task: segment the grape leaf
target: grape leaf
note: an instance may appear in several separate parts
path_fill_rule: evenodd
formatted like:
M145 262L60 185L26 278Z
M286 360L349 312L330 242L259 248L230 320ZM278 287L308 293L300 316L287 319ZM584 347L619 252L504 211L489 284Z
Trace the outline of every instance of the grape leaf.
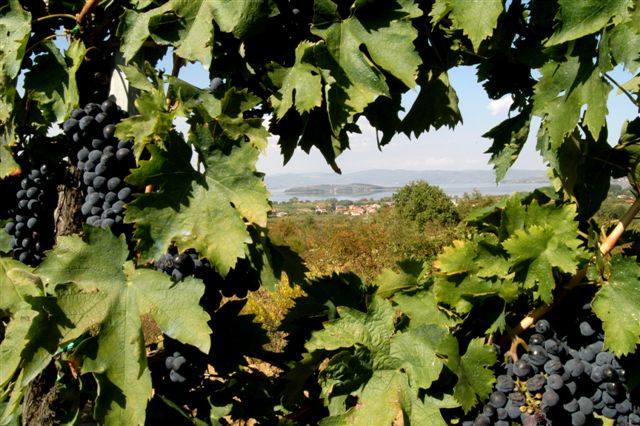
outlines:
M634 258L617 255L611 260L611 276L598 292L595 297L592 304L594 312L602 320L605 333L605 347L618 355L626 355L635 351L640 340L640 266Z
M338 307L339 318L326 324L324 329L314 333L311 339L304 346L311 352L318 349L331 350L350 347L359 344L368 347L374 355L388 353L389 343L389 337L393 334L395 312L389 301L375 297L371 303L367 313L342 306Z
M409 380L409 384L417 395L419 388L428 389L434 381L438 379L445 364L445 359L442 354L447 355L453 353L457 354L457 342L447 329L438 324L426 324L411 328L407 331L394 336L391 344L390 355L398 360L402 369L407 373Z
M569 0L558 0L560 9L556 20L559 24L558 28L546 43L546 46L551 46L577 39L586 35L595 33L599 31L611 22L619 22L628 16L629 10L634 4L634 0L612 0L608 1L592 0L577 1Z
M214 3L207 0L171 0L158 7L144 12L139 12L129 9L125 10L117 30L118 35L122 41L121 50L126 62L130 61L151 35L158 44L172 44L175 48L174 53L188 61L199 60L207 69L211 63L213 42L213 15ZM162 35L162 20L168 18L180 24L171 26L173 31L170 35Z
M417 73L417 68L421 61L413 46L413 42L417 36L417 32L409 20L401 19L419 16L421 12L417 9L398 8L393 1L390 6L396 14L390 22L378 21L380 14L369 20L353 15L345 19L341 18L335 4L328 0L320 0L314 3L315 11L313 32L324 40L331 55L360 91L369 93L370 101L379 95L388 95L388 87L381 72L360 49L364 46L374 63L400 80L409 87L414 87ZM375 5L376 9L382 5ZM385 18L390 19L388 14Z
M498 18L503 10L503 3L499 0L444 0L450 10L450 16L454 24L457 28L462 30L464 34L468 36L473 46L477 50L481 42L492 34L498 22Z
M48 52L48 54L40 55L35 58L33 67L25 75L24 85L29 88L29 95L37 104L45 118L51 121L61 122L68 117L72 109L78 106L79 100L79 95L76 82L76 73L83 61L86 49L83 43L78 40L72 40L63 56L58 47L51 40L42 44Z
M578 238L578 225L575 219L576 209L574 205L568 205L557 208L549 206L541 206L534 202L527 209L527 214L524 229L518 229L509 238L503 242L503 246L509 254L517 269L521 270L525 275L524 284L526 288L537 288L534 294L544 302L549 303L552 298L552 291L555 285L552 269L557 268L561 271L567 273L575 272L579 263L584 257L584 251L579 247L583 244Z
M636 7L629 17L627 21L608 29L607 34L607 39L611 55L617 64L623 64L626 70L632 73L636 72L640 66L640 55L637 54L640 52L640 8Z
M20 168L14 159L11 153L9 146L13 144L13 141L8 141L4 132L0 132L0 179L13 175L18 175L20 172Z
M139 195L128 207L125 220L136 225L135 235L140 239L139 246L142 260L157 258L165 252L173 241L181 251L193 247L204 257L206 257L223 276L235 265L237 258L245 258L245 247L251 240L245 220L265 227L267 213L270 209L266 188L254 167L258 154L257 148L247 144L232 149L228 156L216 151L206 159L206 171L204 176L195 175L189 163L188 148L183 143L170 146L171 151L151 150L152 156L150 160L142 162L139 168L127 181L136 183L158 179L159 188L157 192Z
M15 260L4 257L0 257L0 308L0 312L9 315L11 319L7 326L0 344L0 388L5 386L12 377L22 361L22 351L29 345L28 336L31 328L38 314L27 300L43 295L42 282L35 276L29 273L30 268Z
M517 159L528 137L531 122L530 113L530 109L525 109L514 117L508 118L483 135L483 137L493 139L492 146L484 153L490 153L492 158L488 161L493 165L496 172L496 183L498 183L503 179L510 168Z
M399 291L417 287L421 283L420 279L425 269L424 262L407 260L396 263L398 271L386 268L374 279L374 283L377 287L376 294L383 298L387 298Z
M446 365L458 376L458 380L454 388L454 396L461 405L466 413L479 401L485 400L492 392L495 379L495 374L490 370L497 359L496 355L491 348L483 343L482 339L476 338L470 342L465 354L458 358L451 357Z
M454 327L457 323L455 319L448 316L439 308L433 289L423 290L411 294L399 293L395 294L392 301L397 305L400 310L409 317L411 327L427 324L438 324L448 328Z
M164 146L165 139L169 138L173 127L173 123L179 112L178 109L167 110L164 85L163 79L152 70L149 64L145 62L145 73L132 66L121 67L123 71L130 80L132 85L143 91L136 97L135 104L138 114L127 118L117 124L115 136L122 140L133 140L134 144L133 148L137 158L141 154L145 147L153 142L160 146Z
M252 34L256 29L261 27L261 25L271 12L270 7L270 2L266 2L251 0L219 0L221 1L209 2L212 4L214 17L216 22L224 32L232 32L237 38L242 39Z
M438 129L446 125L451 128L462 122L462 118L458 104L458 97L454 88L452 87L446 72L437 73L430 71L431 72L420 73L418 80L420 87L419 93L406 115L402 120L401 125L401 130L409 137L412 133L417 137L431 128Z
M544 65L541 69L542 76L535 86L533 114L543 117L541 129L548 134L552 151L557 150L561 144L565 135L571 133L578 123L584 105L588 105L583 118L583 124L588 127L595 139L599 139L599 134L606 124L605 119L607 112L607 99L612 86L601 77L600 70L596 65L585 65L580 56L568 56L567 60L559 63L551 61Z
M318 70L313 65L304 62L305 53L310 50L310 43L301 43L295 50L296 62L291 68L287 68L284 74L279 91L280 99L272 95L272 101L276 110L276 117L282 117L294 104L297 111L301 113L309 111L315 107L319 107L322 102L322 89L321 78Z
M314 332L306 346L313 356L316 351L339 351L332 354L319 373L322 393L327 400L330 416L322 420L322 424L337 425L368 424L374 419L381 424L391 424L399 418L409 418L418 422L426 416L434 416L432 424L445 424L439 409L460 406L455 400L447 395L442 395L437 399L420 390L428 390L433 382L439 379L444 366L453 360L458 371L460 364L457 340L442 324L413 322L403 333L394 329L397 313L388 300L374 296L366 313L345 307L338 307L339 318L325 323L324 329ZM345 404L346 395L357 398L357 404ZM319 360L309 367L318 368ZM312 359L307 357L306 364ZM469 358L465 355L464 362Z
M7 124L14 108L16 92L16 79L20 71L21 62L25 53L31 30L31 14L24 11L17 0L10 0L9 5L9 11L5 12L0 17L0 32L3 36L0 42L0 124L3 126ZM5 140L0 146L0 178L7 176L10 168L4 165L5 161L10 164L4 148ZM3 129L2 134L7 131Z
M28 280L21 271L25 271L29 272L31 268L11 258L4 257L0 257L0 292L2 296L0 299L0 310L6 311L10 313L15 312L17 307L29 296L36 297L34 296L42 295L43 291L42 283L37 280Z
M144 424L146 402L151 396L151 379L147 365L140 316L148 313L168 336L197 347L207 353L210 345L208 321L211 317L197 304L204 291L204 285L198 279L190 278L176 284L165 274L151 269L136 269L131 261L127 261L128 250L126 241L100 229L90 227L85 229L87 242L76 236L59 237L56 245L36 271L51 289L62 288L58 293L59 305L69 320L77 326L76 334L87 331L90 327L101 326L96 343L93 339L77 349L84 355L82 362L82 371L94 373L99 384L99 392L96 402L96 416L107 424Z
M386 425L393 424L397 418L402 418L408 403L406 376L398 371L388 370L375 371L361 393L358 405L341 415L324 418L319 424L323 426L354 425L370 425L373 418L377 424Z

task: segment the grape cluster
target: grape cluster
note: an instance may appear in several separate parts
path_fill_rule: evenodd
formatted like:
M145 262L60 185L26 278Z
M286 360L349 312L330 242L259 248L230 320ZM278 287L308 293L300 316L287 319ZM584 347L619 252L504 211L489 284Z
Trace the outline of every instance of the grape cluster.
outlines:
M19 189L16 194L17 202L13 215L14 221L8 222L5 227L5 231L13 237L10 242L14 257L25 264L34 265L40 262L44 250L52 247L54 229L53 216L56 192L51 179L48 165L43 165L39 168L31 170L28 175L21 180Z
M259 286L259 278L245 259L240 259L235 268L231 269L226 277L221 277L207 259L199 257L196 251L191 249L179 254L177 247L173 246L159 258L155 265L157 269L169 275L178 282L189 275L200 279L204 282L206 290L201 305L209 312L213 312L219 307L223 296L243 298L247 296L248 292L257 290Z
M127 141L119 141L114 137L115 124L127 115L111 100L106 100L100 105L91 102L84 107L73 110L70 117L63 125L63 130L80 147L77 151L77 167L82 172L82 180L86 193L81 212L87 224L105 229L110 228L116 234L122 232L125 205L130 199L133 189L124 183L124 178L135 164L131 143Z
M603 350L603 335L599 321L591 312L590 305L585 305L572 335L562 334L553 329L549 321L545 319L536 322L534 332L528 338L527 352L515 361L506 362L504 373L497 377L495 388L488 401L474 420L463 422L462 425L491 425L504 426L517 424L532 425L562 425L583 426L595 414L613 419L615 425L623 426L640 425L640 406L632 401L626 385L627 372L613 353Z
M181 368L184 375L185 373L183 367L187 361L185 357L176 351L172 356L168 356L165 360L165 365L169 373L169 378L171 382L178 383L184 383L187 378L180 374Z

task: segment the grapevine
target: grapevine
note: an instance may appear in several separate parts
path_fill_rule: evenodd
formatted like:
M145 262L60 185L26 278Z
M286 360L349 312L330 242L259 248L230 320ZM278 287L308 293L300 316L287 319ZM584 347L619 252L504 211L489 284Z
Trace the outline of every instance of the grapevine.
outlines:
M83 1L7 0L0 7L0 295L0 424L248 424L581 425L599 421L606 425L640 425L638 370L640 335L640 270L637 223L640 201L640 117L631 117L617 129L608 97L614 92L637 109L639 96L640 7L631 0L474 1L422 0ZM433 258L406 260L369 282L351 273L315 276L294 251L271 240L267 217L272 208L263 175L255 168L260 155L275 140L285 164L299 151L318 150L334 172L341 173L341 153L350 148L352 135L372 130L379 149L399 138L459 125L472 111L462 111L451 73L458 66L472 68L489 99L511 101L507 118L484 134L497 180L502 180L527 144L535 144L548 169L549 186L473 211L454 229L459 238ZM302 289L276 329L267 330L245 308L250 295L287 283ZM625 181L631 198L625 215L614 228L598 221L613 180ZM209 75L195 84L192 64Z

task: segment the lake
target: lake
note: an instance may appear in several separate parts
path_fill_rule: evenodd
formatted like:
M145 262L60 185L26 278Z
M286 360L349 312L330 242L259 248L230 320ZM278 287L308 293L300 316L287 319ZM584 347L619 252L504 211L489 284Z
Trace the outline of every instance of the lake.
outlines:
M544 186L539 182L509 182L498 185L492 183L454 182L456 183L442 184L437 185L450 197L461 196L465 193L470 193L476 190L485 195L498 195L511 194L515 192L529 192L539 187ZM395 191L382 191L364 195L360 194L332 196L334 195L302 194L286 194L284 188L270 189L271 194L270 200L276 202L281 202L288 201L296 196L299 200L314 201L324 200L330 198L334 198L340 200L357 200L365 198L375 200L391 196Z

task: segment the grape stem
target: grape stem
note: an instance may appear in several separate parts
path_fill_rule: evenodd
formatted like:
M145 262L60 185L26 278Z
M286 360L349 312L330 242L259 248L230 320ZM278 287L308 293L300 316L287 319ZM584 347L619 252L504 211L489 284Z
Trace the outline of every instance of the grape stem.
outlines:
M518 338L519 334L531 326L553 308L553 306L561 302L568 296L572 289L579 285L587 274L588 268L588 264L578 271L562 289L563 290L556 297L553 304L543 304L532 311L524 318L520 321L518 325L511 330L511 334L516 337L511 338L513 339ZM600 254L603 256L609 253L613 248L624 231L629 225L640 211L640 197L636 200L618 223L614 229L607 237L600 246ZM512 358L516 353L511 353Z
M76 20L76 16L69 14L51 14L49 15L43 16L33 20L33 23L36 23L44 21L50 19L63 18L67 18L71 19Z
M77 16L76 21L79 27L83 26L82 25L82 22L87 14L88 14L93 7L97 4L97 0L88 0L84 5L80 12Z

